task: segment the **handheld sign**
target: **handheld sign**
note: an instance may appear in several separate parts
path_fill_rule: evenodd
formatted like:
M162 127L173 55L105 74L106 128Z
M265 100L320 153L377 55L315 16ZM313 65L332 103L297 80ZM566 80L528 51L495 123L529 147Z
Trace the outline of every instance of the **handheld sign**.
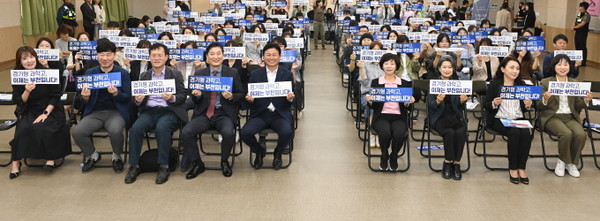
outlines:
M164 45L168 47L166 48L173 49L177 48L177 42L174 40L157 40L154 42L150 41L154 44L155 43L159 43Z
M429 8L430 11L444 11L446 10L446 6L444 5L430 5Z
M369 50L370 45L354 45L352 46L353 54L357 54L360 55L360 52L363 50Z
M508 47L498 46L480 46L480 51L479 49L480 55L488 56L505 57L509 55Z
M586 96L591 90L591 82L562 82L550 81L548 91L553 94L551 95L564 96Z
M149 61L149 53L148 48L132 48L126 47L128 48L124 48L125 59L126 58L132 60Z
M354 4L354 0L339 0L338 3L340 5L350 5Z
M168 79L166 80L154 80L132 81L131 83L132 95L160 95L163 93L172 93L172 94L176 93L175 79Z
M491 38L490 39L494 45L508 45L512 44L513 41L511 36L496 36L488 35L487 38Z
M256 1L245 1L246 6L255 7L259 6L261 7L265 7L266 5L266 1L258 1L254 0Z
M429 94L440 94L455 95L459 95L463 94L470 95L472 94L472 81L468 80L430 80L430 85Z
M141 35L146 34L146 29L144 28L129 28L129 29L132 33L133 34L136 36L137 36ZM118 34L116 35L112 35L114 36L118 36Z
M294 7L296 5L309 5L309 0L295 0L293 3Z
M568 56L571 60L575 61L579 61L583 60L583 51L581 50L555 50L554 52L554 56L558 55L559 54L564 54Z
M413 89L409 87L400 87L398 88L371 88L371 90L370 94L373 102L410 102L411 100Z
M292 89L292 85L291 81L282 81L284 82L262 83L248 83L248 94L253 97L256 98L280 97L286 97L289 92L293 92Z
M387 53L396 54L396 52L395 51L377 50L362 50L360 53L360 60L364 61L365 62L379 62L382 56Z
M452 38L452 42L455 44L461 43L462 44L475 44L476 42L476 36L474 35L455 35L450 38Z
M59 70L53 69L35 69L33 70L11 70L11 85L25 85L30 82L33 82L37 84L60 84L59 77Z
M515 44L515 50L518 51L544 51L545 49L545 41L540 41L534 40L536 41L517 41Z
M90 50L95 50L97 45L97 42L95 41L69 41L68 44L68 50L71 51Z
M457 51L461 51L464 49L460 48L442 48L434 47L435 51L450 52L456 53Z
M241 34L241 30L238 28L226 28L222 29L226 32L226 35L233 36L240 36Z
M406 27L406 30L408 30L408 26L403 26L401 25L402 23L402 19L384 19L384 24L382 25L390 25L390 27L394 27L391 25L395 23L401 24L399 25L395 25L393 26L402 27ZM396 30L394 29L392 28L392 30Z
M393 26L390 26L392 30L397 32L400 33L404 33L408 32L408 26L395 25L391 25Z
M118 47L136 47L140 39L137 37L126 37L116 36L112 36L108 39L112 42Z
M270 6L275 7L283 7L287 6L287 2L285 1L272 1L270 4Z
M437 38L439 34L422 34L420 37L420 43L435 43L437 42Z
M119 36L119 34L121 30L99 30L99 39L106 38L108 39L109 37L114 36Z
M195 31L198 33L211 33L212 31L212 26L210 25L197 25L199 26L195 26Z
M268 42L270 38L269 33L245 33L243 37L243 41L255 41L264 42Z
M37 54L39 59L44 59L48 61L59 61L60 56L59 58L60 49L33 49L35 50Z
M121 72L113 72L111 73L91 74L79 76L76 76L76 90L82 90L86 84L89 89L101 89L108 88L112 83L114 87L121 87Z
M413 24L422 24L420 25L424 24L425 21L430 21L431 23L431 19L429 18L418 18L414 17L410 19L410 22Z
M281 53L280 62L284 63L288 63L295 62L298 55L298 51L296 50L282 50Z
M145 34L137 36L141 39L146 40L157 40L160 34Z
M515 41L518 39L518 33L516 32L501 32L501 36L510 36L514 42Z
M304 39L302 38L286 38L287 47L290 48L295 48L297 49L304 48Z
M201 76L189 76L188 85L188 89L194 90L209 91L214 91L221 92L225 91L232 92L233 78L231 77L223 77Z
M171 49L170 52L170 58L177 60L186 61L192 61L197 60L201 61L204 60L204 49L176 48L178 49Z
M94 50L90 50L84 49L86 50L80 50L81 56L82 56L81 60L86 60L97 61L98 59L97 52L94 48Z
M173 39L178 43L184 43L190 41L198 41L198 35L191 35L175 34L177 35L173 35Z
M224 59L241 59L244 57L245 57L246 52L245 47L224 47Z
M342 29L342 33L357 33L359 32L359 28L361 27L357 26L343 26Z
M502 86L500 96L500 98L508 100L527 100L525 99L534 100L540 100L542 95L542 87L540 86Z
M406 35L409 39L410 40L420 40L422 35L425 33L422 32L407 32L405 33Z
M392 44L394 50L398 53L420 53L421 49L421 44L419 43L396 43Z

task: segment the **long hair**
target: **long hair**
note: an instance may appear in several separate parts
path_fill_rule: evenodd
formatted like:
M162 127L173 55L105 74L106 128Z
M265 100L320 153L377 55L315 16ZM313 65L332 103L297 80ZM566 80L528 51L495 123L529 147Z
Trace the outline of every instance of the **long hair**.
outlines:
M508 56L503 59L502 60L498 67L498 68L494 77L494 79L498 79L502 81L503 83L504 78L504 74L501 69L504 68L506 68L507 64L511 61L517 62L519 65L519 66L521 65L517 58L510 56ZM519 82L519 83L523 84L523 81L518 75L516 79L515 78L515 83Z
M19 48L18 48L16 52L16 60L15 58L16 63L14 69L17 70L23 70L25 69L21 62L22 57L26 54L28 54L33 55L36 59L36 69L38 69L42 67L42 66L39 61L38 55L37 54L33 48L29 46L23 46Z
M54 48L54 44L52 40L46 37L43 37L39 39L36 44L36 48L39 48L40 44L45 41L46 42L48 42L53 50Z

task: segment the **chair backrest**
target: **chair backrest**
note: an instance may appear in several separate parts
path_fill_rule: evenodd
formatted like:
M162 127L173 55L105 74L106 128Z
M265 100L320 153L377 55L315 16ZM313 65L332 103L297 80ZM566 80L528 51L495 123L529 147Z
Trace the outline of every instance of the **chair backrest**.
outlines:
M484 95L487 89L487 83L488 82L484 81L476 80L478 81L473 81L472 88L473 86L473 92L478 94L479 95Z
M248 64L247 67L248 73L251 73L261 67L258 65L252 64Z
M12 105L16 104L12 101L12 92L0 92L0 105Z
M591 92L600 92L600 81L590 81L591 83L591 89L590 87Z
M412 84L413 88L423 93L424 94L428 94L429 90L429 80L413 80Z

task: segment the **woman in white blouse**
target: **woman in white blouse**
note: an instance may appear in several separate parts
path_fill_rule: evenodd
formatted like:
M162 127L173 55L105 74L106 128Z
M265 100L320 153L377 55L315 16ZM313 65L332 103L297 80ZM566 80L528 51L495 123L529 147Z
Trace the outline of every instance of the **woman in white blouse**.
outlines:
M94 23L94 33L95 31L96 40L99 39L99 30L103 30L104 28L104 24L106 20L106 17L104 8L101 3L101 0L93 0L94 11L96 15L96 17Z
M526 172L526 166L531 145L532 136L530 130L526 128L508 127L503 126L501 119L515 120L524 118L524 114L532 105L532 101L528 99L524 100L508 100L500 98L500 94L503 86L520 86L525 85L525 82L519 78L520 68L520 64L518 60L512 57L506 57L501 63L497 71L495 76L488 86L484 104L487 114L487 127L507 137L510 182L514 184L529 184L529 179Z

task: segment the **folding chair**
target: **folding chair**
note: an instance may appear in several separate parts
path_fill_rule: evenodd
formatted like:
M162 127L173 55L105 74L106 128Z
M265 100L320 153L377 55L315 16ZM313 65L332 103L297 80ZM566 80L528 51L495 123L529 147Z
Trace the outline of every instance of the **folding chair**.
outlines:
M590 105L584 109L585 117L583 121L584 130L587 132L588 138L591 144L592 154L582 154L581 157L593 157L595 165L600 170L600 165L598 159L600 155L596 153L595 146L595 141L600 139L600 138L593 135L600 132L599 128L592 127L591 123L589 110L596 111L600 111L600 105L593 105L594 102L590 102ZM591 81L591 91L594 93L600 93L600 81Z
M200 152L208 156L221 156L221 152L210 152L206 150L205 151L204 144L202 141L202 136L203 134L210 135L211 137L214 141L218 141L218 139L215 139L215 136L221 134L216 130L209 130L199 135L198 136L198 140ZM234 145L231 152L229 156L231 157L231 164L230 164L233 168L235 161L235 157L240 156L243 152L242 142L240 138ZM240 124L240 120L238 117L235 127L235 134L238 134L241 129ZM219 167L206 167L206 169L213 170L221 170L221 168ZM238 144L240 149L239 152L236 152L236 146L238 146Z
M408 136L409 132L408 131L410 128L407 124L410 122L409 117L411 113L405 113L405 122L407 125L407 130L406 134L404 135L405 139L403 146L398 154L398 158L400 161L404 156L405 160L404 161L405 167L401 168L399 163L399 168L395 171L390 171L385 169L381 169L377 166L373 168L372 162L372 158L380 158L382 154L373 154L368 146L371 137L367 135L371 129L371 121L367 118L365 123L366 125L366 129L364 132L366 138L363 144L363 153L367 156L369 169L374 172L407 172L410 168L410 140ZM389 144L392 145L394 144Z
M412 83L413 89L420 92L425 98L429 92L429 80L418 80L414 79ZM426 116L426 106L425 99L418 99L424 102L415 102L413 105L413 110L411 113L410 120L417 120L419 116L420 112L425 112ZM425 132L425 124L423 129L416 129L412 122L409 125L411 138L415 141L419 141L420 142L424 141L423 136ZM422 133L421 138L415 136L415 132L419 132ZM421 150L420 153L423 156L425 156ZM437 139L436 142L440 142Z
M10 129L16 126L17 120L18 119L0 119L0 127L0 131L5 131ZM9 106L16 105L12 101L12 93L10 92L0 92L0 105L4 105ZM5 164L0 164L1 167L5 167L11 164L12 160L11 162L10 156L9 159L7 163ZM9 149L8 151L4 150L0 152L0 154L6 154L11 155L11 151Z
M183 122L179 122L179 126L177 130L173 131L173 134L178 131L180 131L179 132L176 138L172 137L172 140L176 140L178 143L177 147L174 149L177 151L178 155L176 165L180 164L179 163L179 155L183 155L182 144L182 139L181 132L184 126L185 126ZM154 132L154 130L152 130L145 133L145 137L148 150L151 150L152 148L150 143L150 139L155 139L155 137L152 137L148 134ZM177 168L168 168L172 171L176 169ZM170 148L174 148L172 146L172 144Z
M291 165L292 161L292 154L294 146L295 131L293 131L292 134L288 148L284 148L284 150L282 150L282 164L281 169L283 169L287 168ZM277 139L267 139L265 136L265 139L260 139L259 142L263 147L267 148L266 155L275 155L274 150L270 151L269 150L267 145L267 142L277 142ZM269 134L276 134L278 133L274 130L269 128L261 131L260 134L264 134L268 137ZM257 155L249 151L249 161L250 165L253 165L253 155ZM264 165L260 168L274 168L271 166L264 166ZM287 156L287 160L285 160L283 156Z
M483 107L483 100L481 96L483 96L486 94L487 86L487 82L485 81L473 81L473 91L476 95L473 96L469 99L472 101L477 101L478 103L476 106L470 109L468 108L466 109L467 113L471 113L473 117L479 121L482 117L486 117L479 115L482 113L481 110ZM479 128L479 127L474 130L468 130L469 133L474 133L476 137L479 132L482 128ZM492 138L488 140L484 140L484 142L492 142L494 141L496 136L492 134ZM477 156L481 156L481 154L477 153L475 148L474 147L474 152ZM467 142L475 143L475 140L467 140Z

